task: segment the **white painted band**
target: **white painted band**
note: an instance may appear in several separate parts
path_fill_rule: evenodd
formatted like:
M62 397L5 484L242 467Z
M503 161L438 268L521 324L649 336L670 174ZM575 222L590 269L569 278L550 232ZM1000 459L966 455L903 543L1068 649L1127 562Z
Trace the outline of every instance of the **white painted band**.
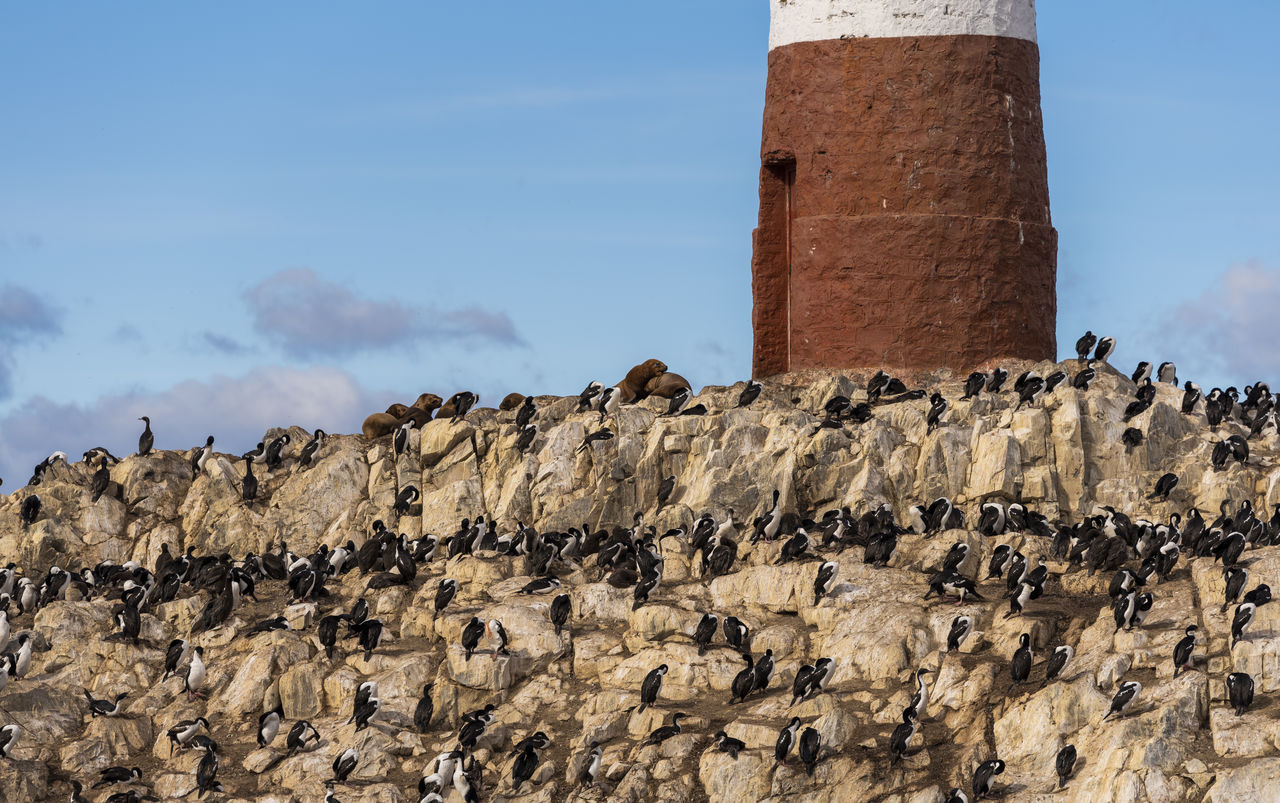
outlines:
M880 38L972 35L1003 36L1036 42L1036 23L1035 0L771 0L770 50L793 43L848 38Z

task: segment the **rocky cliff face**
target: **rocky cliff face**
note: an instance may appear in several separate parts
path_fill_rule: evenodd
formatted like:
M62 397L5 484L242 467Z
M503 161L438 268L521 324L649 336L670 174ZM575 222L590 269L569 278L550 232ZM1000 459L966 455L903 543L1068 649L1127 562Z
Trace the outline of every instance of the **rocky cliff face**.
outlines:
M1106 368L1087 392L1064 385L1022 410L1011 391L962 401L959 382L931 381L952 403L939 428L927 433L928 399L876 405L868 422L818 430L824 402L836 395L865 399L863 377L812 375L769 382L753 405L734 408L741 387L704 389L705 416L663 416L665 399L623 406L609 423L617 437L580 448L601 417L570 398L538 397L536 439L521 453L513 413L476 408L463 421L426 423L397 458L388 439L330 436L309 469L295 465L300 428L281 468L256 470L262 487L251 505L241 500L242 463L218 454L193 481L187 453L131 456L111 466L108 492L91 503L92 465L54 463L39 484L0 498L0 556L38 585L54 565L73 572L108 562L155 568L163 549L238 562L248 554L300 554L369 540L375 520L412 539L455 536L462 520L482 516L506 536L522 524L543 534L630 527L637 512L659 533L684 528L661 542L662 583L637 607L633 588L602 582L597 557L566 550L549 565L563 587L546 594L519 594L530 579L531 556L483 550L448 558L443 544L407 584L367 590L372 575L356 569L328 578L325 595L297 600L284 581L262 578L221 624L199 633L197 623L215 593L188 577L170 602L148 591L137 643L114 634L124 576L91 588L78 578L19 613L15 582L10 651L25 632L34 648L29 668L0 692L0 724L18 723L22 733L0 768L0 797L9 800L66 799L72 778L88 786L106 766L141 767L144 783L84 792L93 801L130 789L170 800L194 791L203 750L173 750L167 731L180 721L207 718L227 800L320 801L339 753L356 747L359 764L333 794L342 801L417 801L417 783L457 744L461 716L493 703L495 718L469 755L481 800L943 801L953 786L970 793L975 767L989 758L1006 762L993 787L1015 800L1226 801L1274 799L1280 786L1280 606L1262 605L1234 649L1221 564L1184 551L1166 580L1146 582L1154 602L1140 626L1116 630L1108 593L1115 564L1095 573L1054 554L1054 538L1028 531L979 534L979 504L1020 502L1055 525L1075 525L1104 506L1158 524L1197 505L1208 520L1249 500L1261 513L1280 500L1274 428L1250 441L1252 456L1215 472L1209 456L1220 439L1249 428L1233 420L1211 430L1202 407L1181 413L1182 391L1162 384L1151 407L1125 423L1134 384ZM865 564L858 526L846 538L850 548L823 547L818 524L804 555L778 563L799 522L847 505L853 520L887 502L899 526L911 528L911 506L947 496L965 515L966 526L935 533L901 532L886 566ZM703 613L742 620L753 659L771 652L777 667L766 689L730 706L731 686L745 662L719 629L704 652L692 640ZM993 549L1007 544L1047 570L1043 593L1010 618L1004 579L986 580ZM368 660L349 638L327 659L316 623L364 598L385 636ZM695 520L706 512L719 528L732 516L738 553L725 574L710 578L690 544ZM177 637L204 648L206 698L184 695L182 675L163 681L166 646ZM957 569L977 582L982 599L921 599L955 543L970 547ZM810 776L795 756L776 766L774 741L793 715L821 736L819 759ZM1245 590L1280 578L1280 553L1264 524L1238 561L1251 575ZM510 655L464 654L459 635L474 615L504 624ZM931 691L905 755L890 765L890 736L911 699L920 667ZM549 737L529 780L512 790L513 747L539 730ZM823 692L791 704L796 672L824 656L835 661ZM753 542L751 521L768 508L775 488L786 516L778 540ZM1224 678L1233 671L1252 675L1257 700L1240 716L1227 705ZM351 722L356 687L376 680L381 708L366 728ZM1199 628L1193 668L1174 676L1173 649L1189 624ZM285 734L300 719L314 724L322 741L286 758ZM1028 680L1011 684L1010 661L1024 632L1035 656ZM1103 720L1124 681L1139 681L1143 690L1125 716ZM639 711L641 681L662 663L669 668L654 705ZM265 748L256 744L258 716L280 705L281 733ZM90 716L82 689L103 700L127 691L119 716ZM1056 791L1055 755L1070 743L1080 756L1063 791ZM1073 646L1074 658L1059 678L1043 683L1050 649ZM688 713L678 734L654 746L642 741L676 712ZM972 617L974 631L957 650L947 650L948 630L961 614ZM572 617L558 635L548 609L562 591L572 600ZM831 588L815 603L814 578L825 559L840 564ZM591 743L604 750L596 784L578 783ZM1158 477L1170 471L1181 480L1168 500L1147 500ZM458 595L436 616L434 601L442 578L458 580ZM434 712L424 734L412 716L427 683ZM712 746L719 729L747 746L735 759ZM422 495L404 516L392 510L399 491L412 484ZM280 614L291 628L248 636L249 626ZM43 504L34 522L23 525L22 504L35 493ZM673 475L671 501L657 509L659 485ZM1121 443L1126 426L1146 434L1139 447ZM1135 571L1142 562L1131 548L1117 559ZM444 800L463 799L445 777ZM1097 520L1104 539L1116 520Z

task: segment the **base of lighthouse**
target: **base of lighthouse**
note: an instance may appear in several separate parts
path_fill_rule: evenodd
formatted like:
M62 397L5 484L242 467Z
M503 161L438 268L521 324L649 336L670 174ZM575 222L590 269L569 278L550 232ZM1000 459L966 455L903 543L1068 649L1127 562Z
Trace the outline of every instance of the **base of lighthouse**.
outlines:
M1011 36L941 35L855 37L786 43L771 50L762 146L759 226L754 235L753 274L754 373L759 376L804 369L887 367L967 370L993 357L1054 358L1056 350L1056 233L1051 224L1039 89L1038 50L1035 41Z

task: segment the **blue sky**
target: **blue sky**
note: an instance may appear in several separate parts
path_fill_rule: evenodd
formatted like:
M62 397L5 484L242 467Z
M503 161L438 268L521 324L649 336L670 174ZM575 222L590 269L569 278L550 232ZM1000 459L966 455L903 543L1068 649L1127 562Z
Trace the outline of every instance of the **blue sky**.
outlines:
M765 0L709 0L680 4L574 2L512 3L385 2L368 6L302 3L0 4L0 95L6 105L0 143L0 472L10 492L49 450L134 449L139 415L151 414L162 448L188 448L212 433L228 452L249 449L267 426L290 424L354 432L366 412L426 391L476 390L491 403L507 391L575 393L590 379L615 380L634 362L657 355L698 385L738 381L750 372L750 233L754 223L768 18ZM1084 328L1118 337L1117 365L1176 358L1184 375L1210 385L1278 378L1280 355L1268 342L1280 296L1280 155L1280 64L1273 55L1280 5L1236 2L1230 14L1208 14L1202 3L1123 4L1075 0L1040 4L1039 27L1052 211L1059 234L1059 341L1064 355Z

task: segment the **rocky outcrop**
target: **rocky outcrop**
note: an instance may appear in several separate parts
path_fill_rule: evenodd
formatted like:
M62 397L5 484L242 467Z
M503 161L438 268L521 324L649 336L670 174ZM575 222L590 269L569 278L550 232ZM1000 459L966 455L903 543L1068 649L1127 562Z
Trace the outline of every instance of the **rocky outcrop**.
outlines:
M287 461L273 473L259 467L259 498L247 506L240 497L241 463L218 454L194 480L184 453L131 456L110 468L120 493L91 503L89 466L55 462L39 484L0 498L0 556L38 584L53 565L73 572L107 561L154 567L161 552L232 557L365 543L377 520L410 537L455 535L462 519L493 521L505 536L522 524L543 533L630 526L637 512L660 533L682 526L686 533L663 541L664 579L647 604L635 608L632 590L603 582L594 557L551 561L574 612L561 634L550 621L551 594L519 594L530 577L528 556L483 551L423 562L411 584L367 591L370 576L354 570L328 580L328 596L294 603L283 581L261 580L223 626L193 632L211 592L184 585L176 599L143 610L139 644L114 637L113 599L73 583L33 613L10 609L14 635L33 635L32 667L0 692L0 724L17 722L24 731L9 761L0 760L0 797L10 800L66 799L68 778L90 783L105 766L140 766L147 788L164 800L193 790L199 751L171 751L168 728L203 715L220 747L227 800L321 800L337 753L356 746L361 762L337 796L344 801L417 801L416 782L456 743L461 714L494 703L496 718L471 754L482 768L483 800L941 801L950 787L968 788L977 763L998 756L1008 765L995 784L1014 800L1120 801L1262 800L1275 789L1280 743L1275 701L1280 684L1280 609L1262 605L1244 640L1229 649L1232 610L1220 611L1224 576L1212 557L1183 558L1167 581L1149 585L1156 601L1142 627L1116 632L1106 593L1111 576L1051 559L1051 539L1023 531L985 537L975 531L981 502L1021 502L1056 523L1071 524L1105 506L1160 523L1196 504L1211 520L1222 503L1280 504L1274 428L1252 441L1249 461L1214 471L1208 455L1239 423L1209 428L1202 407L1183 415L1180 390L1158 385L1154 405L1125 423L1133 383L1105 368L1088 392L1064 386L1020 410L1011 391L961 402L959 384L944 376L926 378L952 401L941 427L927 432L928 400L876 405L868 422L816 430L825 402L839 393L861 402L865 376L805 375L769 382L755 404L734 408L741 387L705 389L692 400L712 411L706 416L664 416L665 398L623 406L609 423L617 437L580 447L601 416L576 412L577 398L537 397L537 434L527 452L516 449L515 413L475 408L461 421L434 420L410 432L408 450L397 457L387 439L330 435L309 469L294 462L309 434L295 428ZM798 561L779 563L782 541L751 543L751 521L768 507L775 488L787 517L784 538L803 520L846 505L855 516L885 503L905 527L912 507L946 495L966 514L967 527L933 535L904 533L886 567L863 564L861 547L813 549ZM748 628L754 658L771 651L777 668L766 692L729 706L731 684L745 662L720 631L702 655L692 636L703 613L738 617ZM1005 618L1004 581L983 581L992 551L1003 543L1046 562L1049 580L1023 616ZM327 659L316 629L321 617L349 610L360 597L385 624L385 638L369 659L348 639ZM709 579L686 534L702 514L736 522L738 557L726 575ZM958 540L971 548L962 570L978 578L982 601L922 600L929 579ZM179 636L205 648L206 698L187 698L181 677L162 679L166 645ZM888 744L921 667L930 669L931 698L906 756L890 767ZM812 777L796 761L775 765L774 740L792 715L821 734L822 752ZM473 616L503 622L510 654L464 656L459 635ZM539 730L551 738L532 780L512 790L512 746ZM795 673L822 656L836 661L824 693L791 705ZM1280 579L1280 547L1251 545L1243 555L1254 585ZM1258 699L1242 717L1225 703L1224 677L1235 670L1253 675ZM366 729L351 722L355 688L375 679L383 709ZM300 718L311 721L323 737L318 748L285 758L285 733ZM1190 623L1200 627L1195 668L1173 677L1172 649ZM1128 716L1102 721L1121 681L1141 681L1144 690ZM1029 681L1011 686L1009 660L1026 632L1036 657ZM281 734L264 749L255 742L257 716L279 704L285 713ZM639 686L649 670L670 667L656 705L639 712ZM1054 757L1069 742L1081 756L1064 792L1055 791ZM1046 656L1061 643L1077 652L1063 678L1044 684ZM90 717L81 689L100 699L127 692L120 717ZM947 632L958 613L974 617L974 632L959 650L946 652ZM680 734L656 746L641 742L676 711L688 714ZM815 605L813 583L821 559L840 562L834 585ZM415 732L412 714L428 682L435 710L427 733ZM605 752L596 785L577 783L592 741ZM1181 478L1169 501L1147 500L1157 477L1169 471ZM435 589L445 577L459 581L458 596L436 616ZM747 744L736 760L711 747L720 729ZM249 625L283 614L293 629L247 636ZM404 515L392 510L398 493L412 484L422 495ZM43 503L36 522L21 522L22 501L36 493ZM1127 449L1120 438L1127 425L1145 432L1143 445ZM672 475L675 491L660 509L657 488Z

